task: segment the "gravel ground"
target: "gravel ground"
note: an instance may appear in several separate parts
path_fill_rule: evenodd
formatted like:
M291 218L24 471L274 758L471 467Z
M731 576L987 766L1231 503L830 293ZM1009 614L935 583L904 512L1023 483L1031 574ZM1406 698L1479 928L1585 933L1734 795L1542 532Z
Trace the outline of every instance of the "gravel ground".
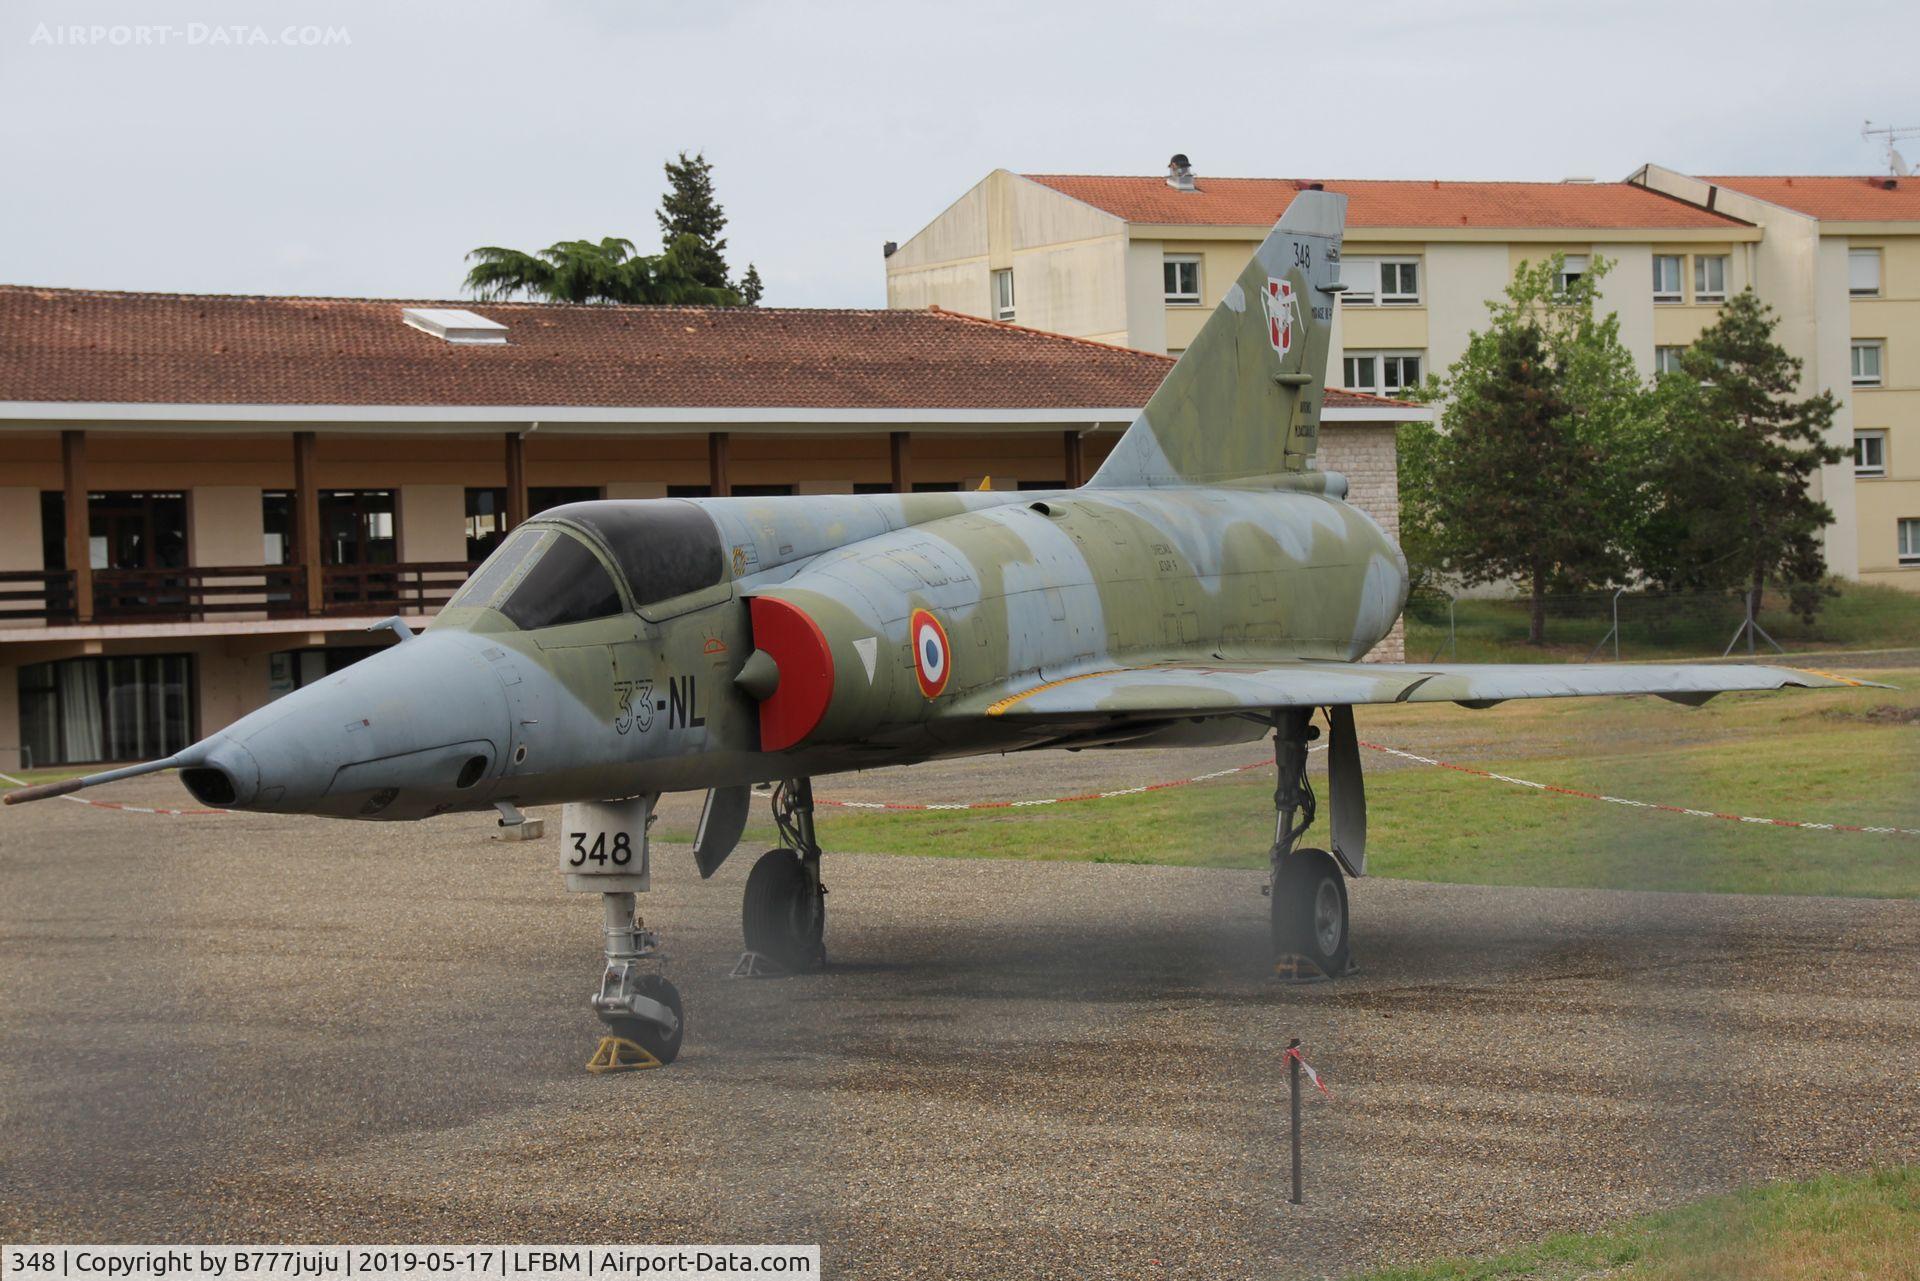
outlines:
M682 1060L668 1071L595 1078L580 1071L597 1035L584 1001L597 975L598 903L560 890L556 846L491 842L486 819L366 826L251 816L164 819L52 802L0 816L0 1239L821 1242L830 1276L1328 1276L1384 1261L1496 1248L1761 1179L1920 1159L1920 904L1360 883L1353 895L1360 976L1329 986L1284 988L1265 979L1258 874L1135 866L829 856L834 966L817 977L730 982L746 856L701 884L684 849L660 848L650 915L666 929L691 1026ZM1278 1049L1297 1034L1335 1093L1307 1103L1307 1205L1288 1206L1285 1088ZM127 803L179 804L171 782L144 779L109 790ZM976 781L966 766L926 770L928 794L960 796ZM1143 780L1219 767L1186 752L1169 771L1132 757ZM1036 793L1044 777L1001 769L993 795ZM1229 764L1261 754L1252 744L1213 753Z

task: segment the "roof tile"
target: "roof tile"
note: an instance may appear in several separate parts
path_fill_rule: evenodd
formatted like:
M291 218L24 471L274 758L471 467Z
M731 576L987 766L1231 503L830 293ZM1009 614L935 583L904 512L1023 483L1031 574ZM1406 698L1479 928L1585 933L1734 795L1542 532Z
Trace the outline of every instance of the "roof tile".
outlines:
M1704 176L1701 181L1731 189L1820 219L1832 221L1920 221L1920 178L1897 179L1885 176Z
M1729 228L1746 223L1630 183L1577 183L1343 180L1328 179L1323 187L1349 196L1348 227L1639 229ZM1027 178L1132 222L1162 225L1270 226L1313 180L1265 178L1199 178L1197 192L1178 192L1159 177L1029 174Z

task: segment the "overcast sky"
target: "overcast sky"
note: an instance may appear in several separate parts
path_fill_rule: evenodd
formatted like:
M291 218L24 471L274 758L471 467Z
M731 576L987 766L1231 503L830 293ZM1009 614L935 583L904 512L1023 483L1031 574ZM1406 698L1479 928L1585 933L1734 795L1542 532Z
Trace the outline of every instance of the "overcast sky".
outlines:
M1226 0L830 3L621 0L318 0L308 3L10 1L0 14L0 282L125 289L424 297L458 297L465 251L483 243L533 248L564 238L624 235L653 250L662 160L681 148L703 150L715 166L736 268L757 262L772 305L883 305L882 241L906 239L989 170L1157 174L1172 151L1189 152L1200 176L1620 178L1647 159L1692 172L1879 172L1883 153L1859 136L1862 120L1920 126L1920 8L1910 0L1837 3L1492 0L1298 4Z

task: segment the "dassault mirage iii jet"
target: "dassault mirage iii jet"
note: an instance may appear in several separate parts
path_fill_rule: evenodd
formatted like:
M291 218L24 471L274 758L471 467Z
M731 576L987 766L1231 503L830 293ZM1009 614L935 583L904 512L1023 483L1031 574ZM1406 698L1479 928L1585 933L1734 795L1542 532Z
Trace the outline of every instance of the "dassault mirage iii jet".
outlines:
M1514 698L1647 694L1695 705L1722 691L1837 684L1825 676L1757 666L1375 664L1359 662L1392 627L1407 596L1406 561L1382 527L1345 501L1346 480L1314 467L1338 280L1345 198L1314 189L1297 197L1091 481L1065 491L598 501L561 506L519 526L418 636L394 620L400 643L258 710L168 759L11 793L10 804L169 767L209 807L372 820L417 820L453 812L563 804L561 856L571 888L603 894L606 962L592 1008L614 1032L671 1061L685 1029L679 995L659 971L660 938L636 918L636 895L650 886L649 817L661 793L706 790L693 861L709 877L742 836L754 784L769 783L782 847L762 854L746 880L743 919L746 948L791 971L822 963L825 899L810 780L824 774L958 756L1042 749L1222 744L1271 737L1278 772L1268 909L1274 951L1329 977L1349 969L1348 880L1366 872L1366 813L1353 707L1373 703L1452 702L1480 708ZM1328 726L1330 832L1324 849L1302 844L1317 810L1306 767L1316 710Z

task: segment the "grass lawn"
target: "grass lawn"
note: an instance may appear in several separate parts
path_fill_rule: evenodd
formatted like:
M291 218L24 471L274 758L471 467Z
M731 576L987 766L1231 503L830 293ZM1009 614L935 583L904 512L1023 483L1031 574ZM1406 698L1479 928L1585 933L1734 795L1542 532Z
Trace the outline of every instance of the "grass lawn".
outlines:
M1872 1278L1883 1281L1920 1277L1920 1168L1908 1167L1852 1176L1823 1176L1807 1182L1772 1184L1635 1220L1605 1232L1555 1237L1531 1247L1485 1259L1458 1259L1367 1273L1353 1281L1557 1281L1604 1276L1612 1281L1812 1281L1829 1278Z
M1414 661L1508 662L1583 660L1608 633L1612 619L1609 593L1549 598L1546 646L1527 646L1529 601L1462 599L1454 604L1454 649L1447 653L1448 607L1445 598L1424 595L1411 602L1407 611L1407 656ZM1789 650L1904 648L1920 645L1920 594L1887 587L1844 583L1838 596L1826 599L1815 623L1808 626L1782 608L1783 598L1769 594L1759 624ZM1743 619L1740 600L1724 596L1651 596L1628 593L1620 599L1621 658L1628 660L1682 659L1720 656ZM1774 652L1759 641L1761 654Z
M1761 817L1920 828L1920 669L1870 673L1903 689L1799 691L1760 695L1725 695L1696 710L1648 698L1518 701L1485 711L1407 706L1357 708L1360 737L1466 765L1606 795ZM1899 897L1920 896L1920 838L1760 826L1634 809L1543 792L1424 766L1394 768L1392 759L1368 751L1369 871L1376 875L1472 883ZM1258 868L1271 838L1271 773L1262 769L1222 781L1109 800L1034 809L912 812L821 811L823 841L831 850L947 856L1108 861ZM1008 761L1009 797L1020 798L1017 762ZM748 842L772 843L771 829L761 829ZM834 779L817 784L823 798L835 795ZM691 839L663 823L666 840ZM1260 759L1262 745L1248 745L1247 760Z

